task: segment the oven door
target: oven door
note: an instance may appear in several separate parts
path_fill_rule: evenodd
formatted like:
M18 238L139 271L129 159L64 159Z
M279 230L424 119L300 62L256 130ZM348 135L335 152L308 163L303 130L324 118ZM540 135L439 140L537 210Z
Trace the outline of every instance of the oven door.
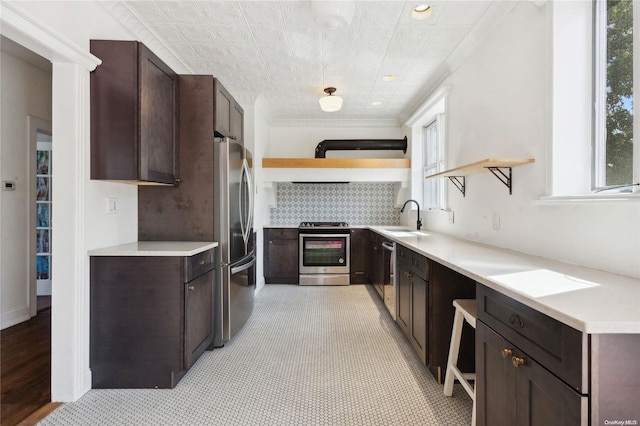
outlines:
M299 272L302 274L350 274L350 269L349 265L350 259L349 255L350 249L350 234L305 234L301 233L299 236Z

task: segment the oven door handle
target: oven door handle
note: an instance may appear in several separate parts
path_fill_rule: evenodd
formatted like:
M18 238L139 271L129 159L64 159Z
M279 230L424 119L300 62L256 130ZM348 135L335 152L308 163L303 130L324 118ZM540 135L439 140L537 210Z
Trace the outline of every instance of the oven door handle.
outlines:
M323 238L330 237L342 237L340 238L350 237L350 235L345 233L341 234L327 234L323 233L309 234L300 233L299 236L302 237L319 237Z

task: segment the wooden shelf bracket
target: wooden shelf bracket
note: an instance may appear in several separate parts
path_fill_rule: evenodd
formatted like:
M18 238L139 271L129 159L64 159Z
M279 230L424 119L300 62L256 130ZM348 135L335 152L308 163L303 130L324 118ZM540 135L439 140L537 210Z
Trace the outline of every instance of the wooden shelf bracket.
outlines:
M512 167L487 167L487 169L503 183L509 190L509 194L512 195ZM502 169L509 170L507 175Z
M465 197L466 185L466 183L465 176L447 176L457 189L462 193L463 197Z
M532 158L522 159L489 158L483 160L446 170L426 177L427 178L447 177L462 193L464 197L466 191L465 176L482 173L488 170L502 182L509 190L509 194L512 195L512 167L532 163L536 160Z

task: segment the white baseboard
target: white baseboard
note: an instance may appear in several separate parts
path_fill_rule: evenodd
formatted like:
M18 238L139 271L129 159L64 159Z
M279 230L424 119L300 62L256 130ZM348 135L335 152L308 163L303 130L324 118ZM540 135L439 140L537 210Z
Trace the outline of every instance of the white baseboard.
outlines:
M29 306L25 305L23 306L8 312L3 312L0 318L0 329L4 329L28 320L31 318Z

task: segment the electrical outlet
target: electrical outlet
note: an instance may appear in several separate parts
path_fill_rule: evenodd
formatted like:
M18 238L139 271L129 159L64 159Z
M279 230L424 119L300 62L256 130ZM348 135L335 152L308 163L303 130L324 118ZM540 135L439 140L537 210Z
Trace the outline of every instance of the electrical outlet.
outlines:
M453 224L454 222L454 211L452 210L448 212L448 219L449 223Z
M498 212L494 212L492 218L492 225L494 230L499 230L500 228L500 215Z
M117 213L118 207L118 199L116 198L107 198L107 213L109 214L113 214Z

